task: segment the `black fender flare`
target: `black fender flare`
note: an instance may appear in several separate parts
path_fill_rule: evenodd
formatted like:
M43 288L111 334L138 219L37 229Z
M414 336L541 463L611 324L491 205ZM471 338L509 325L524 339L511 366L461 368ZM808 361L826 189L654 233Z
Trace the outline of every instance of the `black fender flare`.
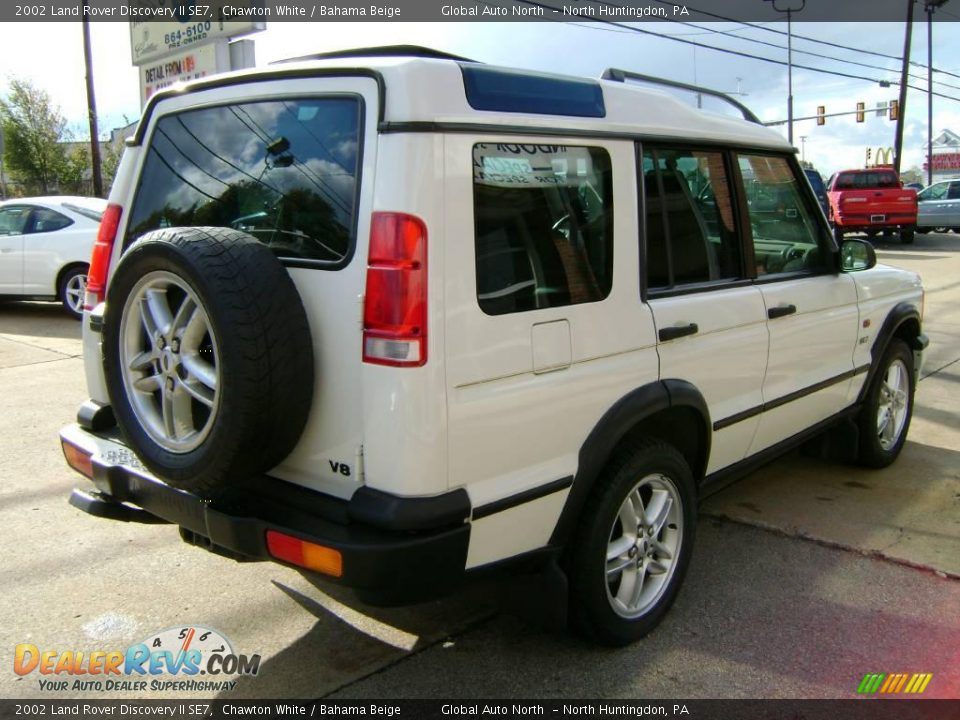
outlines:
M640 386L618 400L598 421L580 448L577 472L563 509L550 539L550 546L563 546L577 524L581 511L610 455L626 434L644 420L660 412L671 408L686 407L695 411L703 423L703 467L692 467L695 479L702 480L710 452L711 432L710 415L706 402L698 389L686 380L667 379Z
M859 394L858 403L863 401L874 379L881 358L900 327L905 323L912 320L916 321L918 326L918 333L909 343L911 350L921 350L925 348L926 342L921 333L922 323L917 305L905 301L897 304L889 312L875 338L871 350L871 364L865 381Z

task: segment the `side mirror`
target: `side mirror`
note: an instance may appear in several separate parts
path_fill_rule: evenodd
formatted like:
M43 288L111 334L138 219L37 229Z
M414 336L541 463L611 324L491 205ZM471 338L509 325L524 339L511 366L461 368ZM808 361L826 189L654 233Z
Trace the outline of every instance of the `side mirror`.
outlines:
M865 270L872 268L877 264L877 260L875 251L872 245L867 241L856 239L849 239L842 242L840 248L841 270L845 272L853 272Z

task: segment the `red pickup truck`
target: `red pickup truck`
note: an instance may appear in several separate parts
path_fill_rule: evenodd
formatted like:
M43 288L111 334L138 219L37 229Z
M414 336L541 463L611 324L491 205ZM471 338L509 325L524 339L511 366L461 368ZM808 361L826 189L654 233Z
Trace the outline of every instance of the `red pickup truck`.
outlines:
M840 242L844 233L865 232L870 237L881 231L886 234L898 229L902 243L913 243L917 219L917 195L915 190L902 188L902 183L893 168L877 168L845 170L836 173L828 180L827 187L829 205L828 218L833 226L836 239Z

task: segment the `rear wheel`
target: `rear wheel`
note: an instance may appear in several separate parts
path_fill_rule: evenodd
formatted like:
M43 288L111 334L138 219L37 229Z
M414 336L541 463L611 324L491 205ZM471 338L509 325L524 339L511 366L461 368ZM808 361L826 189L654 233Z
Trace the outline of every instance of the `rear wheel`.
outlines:
M577 629L596 641L615 646L627 644L649 633L663 618L676 596L689 562L695 535L696 503L693 479L687 462L675 448L659 440L643 440L635 446L623 449L613 457L583 511L581 523L572 542L568 560L571 598L571 619Z
M915 387L913 359L913 354L903 340L895 338L884 352L859 415L860 445L859 462L869 467L879 468L888 466L897 458L905 442L911 420Z
M911 227L909 228L902 228L900 232L900 239L902 244L911 244L914 242L915 234L915 228Z
M76 319L82 319L84 298L87 280L87 266L77 266L66 271L61 278L58 290L60 299L66 311Z

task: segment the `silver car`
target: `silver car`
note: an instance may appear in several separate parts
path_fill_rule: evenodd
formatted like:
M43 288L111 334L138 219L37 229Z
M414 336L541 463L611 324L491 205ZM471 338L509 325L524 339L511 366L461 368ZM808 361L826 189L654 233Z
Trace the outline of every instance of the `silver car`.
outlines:
M960 179L953 179L934 183L918 193L918 210L917 231L923 233L931 231L944 232L951 228L956 232L960 233Z

